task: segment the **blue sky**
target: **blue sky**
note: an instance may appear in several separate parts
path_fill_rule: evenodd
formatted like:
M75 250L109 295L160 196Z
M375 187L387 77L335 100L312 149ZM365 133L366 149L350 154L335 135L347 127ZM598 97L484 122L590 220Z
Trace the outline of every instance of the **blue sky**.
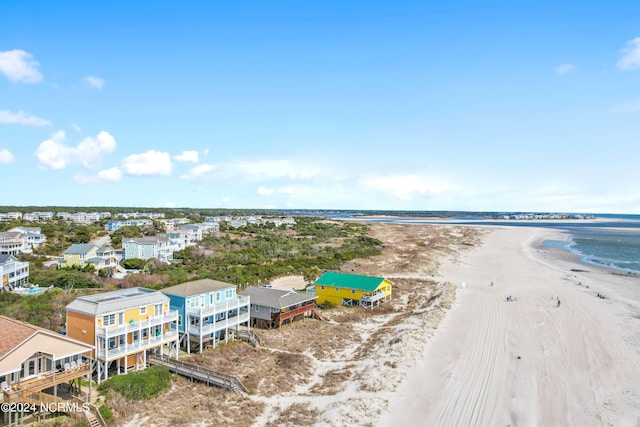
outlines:
M0 181L4 183L0 205L127 206L158 207L465 210L640 213L640 173L640 2L634 1L373 1L220 1L56 2L19 0L0 2Z

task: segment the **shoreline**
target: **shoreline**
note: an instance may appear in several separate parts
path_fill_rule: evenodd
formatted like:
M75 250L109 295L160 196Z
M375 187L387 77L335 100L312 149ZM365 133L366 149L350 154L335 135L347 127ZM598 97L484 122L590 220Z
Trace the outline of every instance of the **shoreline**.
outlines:
M640 277L615 274L612 270L580 262L580 256L560 247L543 246L545 240L561 240L567 234L557 229L510 226L491 227L481 246L461 255L458 262L444 262L439 271L440 279L459 285L455 303L430 340L424 345L423 354L397 390L389 394L389 406L380 419L380 425L552 425L601 425L634 426L640 421L640 334L634 332L640 324ZM515 302L505 302L505 296L517 297ZM606 299L597 298L597 294L604 294Z

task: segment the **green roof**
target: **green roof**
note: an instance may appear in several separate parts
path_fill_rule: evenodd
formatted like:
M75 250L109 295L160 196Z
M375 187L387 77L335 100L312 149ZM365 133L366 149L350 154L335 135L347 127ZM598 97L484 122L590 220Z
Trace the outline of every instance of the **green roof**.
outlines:
M346 288L357 289L367 291L375 291L385 279L378 277L367 276L348 274L333 272L326 272L321 277L316 280L315 284L317 285L332 286Z

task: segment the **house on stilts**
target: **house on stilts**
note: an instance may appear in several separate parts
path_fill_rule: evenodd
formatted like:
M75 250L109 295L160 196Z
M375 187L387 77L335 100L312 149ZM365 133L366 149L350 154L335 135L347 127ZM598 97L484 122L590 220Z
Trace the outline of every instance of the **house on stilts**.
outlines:
M270 288L250 286L240 293L250 297L251 305L251 309L250 313L252 326L270 329L279 327L284 324L307 317L315 317L319 319L323 318L315 304L316 295L291 291L281 290Z
M110 370L117 374L126 373L130 370L140 370L146 367L146 351L152 351L161 355L165 353L178 359L178 335L175 325L178 319L178 313L170 309L169 298L160 291L138 287L78 297L66 307L67 316L66 327L68 336L94 346L93 357L96 361L96 374L98 383L108 379Z
M385 278L332 272L331 272L326 272L319 278L315 282L313 286L307 288L307 292L315 292L317 298L316 302L320 305L327 302L332 304L350 306L359 306L367 308L372 308L390 300L392 295L392 282Z
M250 297L236 294L236 285L210 279L202 279L184 283L163 289L163 293L170 298L170 307L178 313L176 329L179 334L179 345L189 353L193 350L201 352L204 346L210 345L215 348L217 342L232 340L242 324L250 329L249 320Z

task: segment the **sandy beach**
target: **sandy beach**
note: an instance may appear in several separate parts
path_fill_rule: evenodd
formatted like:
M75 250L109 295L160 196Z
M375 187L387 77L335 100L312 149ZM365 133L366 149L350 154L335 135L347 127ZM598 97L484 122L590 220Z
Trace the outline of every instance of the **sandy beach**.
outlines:
M394 284L394 299L382 309L370 310L351 307L336 307L322 311L327 320L308 319L271 330L257 330L262 344L256 349L241 341L180 358L239 377L251 392L248 396L232 396L226 391L176 378L171 389L152 400L133 407L114 394L109 400L118 413L118 425L217 425L266 427L311 425L339 427L348 426L605 426L640 427L640 278L580 263L577 257L561 248L541 245L546 240L566 241L567 235L552 229L510 226L370 223L370 235L385 243L381 255L347 262L341 271L389 278ZM298 289L305 286L302 276L286 276L270 282L275 289Z
M390 394L388 409L377 424L394 426L640 426L640 278L627 276L580 263L577 257L560 248L542 247L543 240L565 240L565 236L553 230L524 227L492 228L484 238L481 246L465 252L456 262L444 262L439 271L440 279L459 285L456 302L430 341L425 344L422 356L398 389ZM508 296L515 296L518 301L506 302ZM606 299L598 298L598 293L606 295Z

